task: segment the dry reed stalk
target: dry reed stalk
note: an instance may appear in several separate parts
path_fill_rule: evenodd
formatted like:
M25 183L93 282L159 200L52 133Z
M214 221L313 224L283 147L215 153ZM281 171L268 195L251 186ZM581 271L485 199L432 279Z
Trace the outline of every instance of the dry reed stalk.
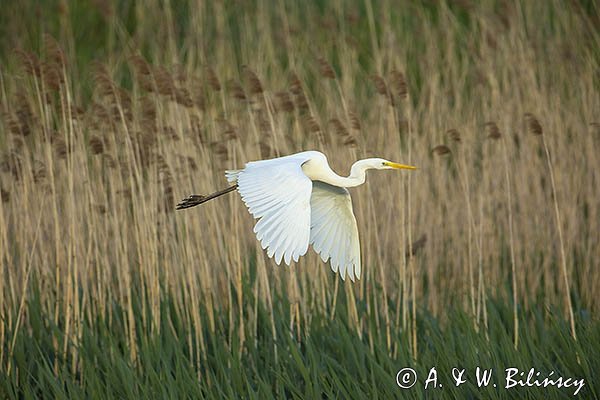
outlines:
M508 212L509 240L511 267L511 280L513 296L512 295L513 305L513 343L516 350L518 348L519 340L518 296L517 275L516 261L514 243L514 236L512 202L512 195L511 182L509 168L508 154L506 142L496 123L492 122L487 122L485 126L488 132L488 138L494 140L501 140L503 158L504 170Z
M383 268L378 268L379 279L381 283L381 294L382 298L381 303L382 313L377 313L375 316L376 324L379 332L381 324L380 319L382 317L385 328L386 348L389 354L391 352L392 338L391 330L392 326L388 302L388 284L385 278L385 272ZM368 210L369 220L373 221L377 221L377 215L375 206L373 200L373 195L369 186L368 191ZM378 228L374 228L369 236L373 237L375 243L380 243L383 239L380 234ZM383 260L379 253L375 258L377 259L377 265L381 266L385 265ZM365 257L365 264L375 265L370 259ZM368 274L367 279L372 280L371 276L375 276L373 272L372 274ZM373 294L374 302L378 298Z
M28 257L24 263L26 271L21 290L21 300L19 304L16 321L14 328L8 356L8 360L7 375L10 376L12 365L13 355L17 337L21 323L21 319L25 310L25 305L28 291L27 290L29 279L33 266L34 251L36 247L42 218L43 211L41 211L38 220L34 235L34 237ZM42 206L40 210L44 210Z
M379 68L381 67L382 59L378 43L377 36L377 32L374 15L372 1L370 0L365 0L365 4L367 15L367 19L369 28L371 43L371 48L374 54L375 65Z
M110 78L105 76L101 80L101 85L106 86L113 94L109 99L109 104L119 118L115 126L115 130L120 130L119 139L123 141L120 150L123 157L119 164L126 163L129 167L123 170L122 174L118 175L118 184L131 194L131 200L143 199L143 191L142 176L140 172L141 167L136 161L135 148L132 135L125 115L130 104L128 97L123 97L124 93L118 91ZM129 344L129 355L132 362L136 363L138 358L137 333L135 322L135 313L133 305L134 284L131 272L128 268L118 269L119 275L119 296L124 306L122 310ZM113 221L114 231L119 234L115 238L120 245L116 249L116 262L120 265L129 265L128 254L129 240L130 236L139 237L139 233L133 227L121 224L118 213L114 213ZM111 146L115 146L118 141L114 131ZM144 210L148 207L142 202Z
M411 205L412 193L412 175L409 175L405 182L406 214L406 234L406 238L408 242L408 251L409 255L407 264L410 277L410 289L412 306L411 325L411 348L413 359L418 360L417 324L416 293L417 292L416 281L415 261L412 255L413 251L412 244L413 240L412 235L412 209ZM409 95L405 78L403 73L396 70L392 70L390 79L393 90L393 95L398 98L391 104L396 106L394 116L394 120L396 124L398 132L398 136L401 137L400 122L400 100L407 100ZM412 165L412 124L413 118L411 105L407 101L404 108L404 117L407 124L407 153L408 163ZM406 270L406 258L402 258L405 263Z
M549 150L542 127L537 118L532 113L526 113L525 116L529 131L536 136L541 136L551 182L552 193L554 209L556 227L559 238L561 261L561 265L563 277L565 302L568 309L568 313L572 338L577 339L574 316L571 299L569 279L564 241L563 237L561 217L558 202L557 193L552 162Z
M244 348L245 336L244 300L243 291L243 274L242 267L244 264L242 263L241 248L238 240L233 247L233 251L232 260L237 267L236 270L236 278L235 283L237 295L238 311L238 321L239 325L238 329L239 351L239 357L241 357ZM237 205L232 201L230 201L230 212L232 216L232 227L236 237L241 236L240 224L238 220L238 213L236 213L234 207Z
M487 309L487 298L483 267L483 235L484 237L483 228L484 230L483 202L480 197L479 206L479 232L478 251L478 277L477 300L477 319L479 322L480 314L483 321L484 334L487 340L489 340Z
M11 315L7 311L10 306L10 301L8 300L9 286L8 279L10 275L5 268L0 268L0 319L5 322L0 325L0 343L6 343L7 330L12 326ZM10 192L0 185L0 226L8 226L5 217L5 211L6 205L10 200ZM0 254L3 254L9 266L12 264L12 258L9 249L7 234L7 229L3 229L0 233ZM5 346L0 346L0 363L4 366Z
M470 188L467 170L468 170L464 151L458 151L458 161L453 158L458 172L459 179L467 207L467 212L468 218L467 224L468 228L467 249L467 285L469 288L471 313L474 318L475 329L478 329L478 322L476 318L475 287L473 266L472 263L472 238L475 225L470 198ZM436 154L441 155L447 154L451 151L447 146L441 145L437 145L433 150ZM460 150L461 146L456 148ZM462 160L462 165L459 164Z
M267 273L267 267L263 257L260 256L262 249L259 243L256 241L255 247L257 255L257 267L259 271L261 284L266 296L266 302L265 306L268 311L271 328L272 340L273 344L273 348L276 364L278 361L278 356L277 333L274 317L273 309L274 305Z
M349 300L347 303L347 309L348 315L353 324L357 334L361 341L363 337L363 333L360 327L360 322L357 308L356 306L357 302L354 293L354 287L352 283L347 281L345 285L346 294Z
M513 294L513 308L514 330L514 344L516 350L518 348L519 340L519 329L518 306L518 289L517 284L515 248L514 244L512 200L512 193L508 159L508 153L505 139L503 137L502 142L505 170L505 175L507 191L508 216L509 222L509 235L510 245L511 263Z

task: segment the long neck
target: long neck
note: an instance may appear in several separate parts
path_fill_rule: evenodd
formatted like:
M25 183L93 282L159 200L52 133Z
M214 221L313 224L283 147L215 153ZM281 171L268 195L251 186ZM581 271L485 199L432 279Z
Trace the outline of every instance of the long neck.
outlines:
M369 161L367 160L359 160L353 164L350 171L350 175L347 177L342 177L338 175L333 171L321 180L332 185L342 187L355 187L361 185L365 182L366 174L367 169L372 168L368 165Z

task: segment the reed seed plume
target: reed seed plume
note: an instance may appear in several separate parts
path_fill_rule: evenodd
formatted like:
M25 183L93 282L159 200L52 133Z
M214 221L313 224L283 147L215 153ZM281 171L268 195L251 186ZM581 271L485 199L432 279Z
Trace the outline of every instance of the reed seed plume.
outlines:
M16 97L16 108L15 113L16 119L9 118L9 128L12 133L27 137L32 131L33 126L36 122L36 118L29 103L29 100L24 93L18 93Z
M311 115L307 115L303 117L304 124L308 132L313 133L320 133L323 131L322 130L319 124L315 118Z
M54 150L56 155L59 159L66 160L69 152L69 149L67 144L63 138L59 137L55 137L53 140L53 144Z
M102 215L106 214L108 210L105 204L94 204L93 207L95 211Z
M341 137L345 137L349 135L349 132L343 123L337 118L333 118L329 120L329 122L333 127L334 133Z
M213 90L217 92L221 90L221 84L214 70L211 66L207 66L206 68L205 66L206 79L208 84L211 88Z
M405 255L406 258L412 257L416 256L418 252L422 250L425 246L427 242L427 236L426 234L422 234L418 239L411 244L411 246L406 247L410 250L406 250Z
M41 72L42 77L46 88L52 91L58 91L61 86L62 76L61 72L56 65L52 63L47 61L43 61L40 66Z
M66 68L66 58L63 50L61 46L52 35L45 33L43 36L43 41L46 53L46 56L50 61L59 71ZM62 80L62 73L60 78Z
M249 88L251 94L261 95L264 91L262 83L255 72L247 66L243 66L242 69Z
M137 84L144 90L148 92L153 92L157 89L154 81L153 70L146 60L140 55L137 54L129 57L129 61L132 67Z
M389 96L389 91L386 83L384 79L379 75L373 74L375 75L371 75L371 79L378 93L383 96Z
M8 203L10 199L10 192L7 190L3 188L0 188L0 197L2 202L4 203Z
M47 171L46 167L43 162L39 161L40 160L36 160L34 161L33 172L33 182L36 184L41 184L45 182L47 178Z
M33 53L25 51L20 49L16 49L15 54L20 61L25 72L32 76L39 78L41 77L41 63L38 57Z
M361 124L357 113L353 111L349 111L348 113L348 117L351 123L351 128L355 130L360 131L361 129Z
M175 98L176 88L175 81L170 73L165 67L159 67L154 69L153 75L156 86L157 92L162 95L171 98Z
M140 75L149 77L152 73L152 69L151 67L145 59L141 56L137 54L130 57L130 61L133 67L135 72Z
M221 162L221 163L225 162L230 159L229 155L229 151L227 145L222 141L214 141L210 143L210 148Z
M322 57L318 57L319 71L322 77L329 79L335 79L336 75L331 65L326 59Z
M232 97L243 102L247 101L247 97L245 92L241 85L236 81L232 80L230 80L227 84L228 91L230 92Z
M21 122L19 118L15 118L7 113L3 113L3 121L9 132L14 135L25 136L29 135L31 133L31 129L29 128L28 124Z
M239 138L238 129L238 128L229 121L223 118L220 118L216 120L220 125L222 130L221 131L221 132L223 139L228 140L233 140Z
M289 112L293 112L294 110L294 104L291 97L289 92L285 91L280 91L275 93L277 100L277 109L280 111Z
M160 154L157 157L157 169L159 177L158 182L162 189L161 198L159 205L162 209L166 212L172 211L172 205L174 204L173 181L173 177L169 166L164 158Z
M533 114L529 113L525 113L525 118L527 125L528 130L531 134L536 135L542 135L543 133L542 127L538 120Z
M450 154L451 152L450 148L445 145L436 145L431 151L432 153L437 155L440 156Z
M499 129L495 122L487 122L485 125L486 129L488 133L487 137L494 140L497 140L501 138L501 134Z
M188 108L192 108L194 106L194 102L190 93L188 89L184 87L180 87L182 88L176 88L175 93L175 101L179 104L183 106Z
M295 95L297 95L303 92L302 85L300 80L298 76L295 72L292 72L289 79L289 83L290 91Z
M298 76L295 72L292 72L289 83L290 90L294 95L295 103L296 107L301 115L306 114L310 112L309 104L302 86L302 84Z
M0 161L0 166L3 172L12 174L12 177L17 181L21 180L23 171L23 161L21 156L14 150L4 154Z
M104 143L100 137L95 135L92 135L89 140L89 145L91 150L93 154L101 154L104 152L105 148Z
M390 72L390 83L393 90L393 95L399 99L406 99L408 96L408 86L406 82L404 74L395 69Z
M93 76L95 87L101 97L114 98L117 90L116 86L113 82L105 65L100 63L96 62L93 68Z
M192 84L192 97L196 108L202 111L206 111L206 98L204 93L204 89L199 82L196 82Z
M461 138L460 134L458 130L453 128L454 129L449 129L446 133L450 138L452 140L455 142L461 142Z

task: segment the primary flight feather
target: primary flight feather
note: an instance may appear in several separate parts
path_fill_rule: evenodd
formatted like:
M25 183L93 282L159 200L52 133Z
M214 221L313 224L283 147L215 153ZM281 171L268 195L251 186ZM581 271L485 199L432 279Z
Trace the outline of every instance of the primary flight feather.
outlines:
M366 171L370 169L417 169L412 166L395 163L381 158L362 159L353 164L348 178L339 176L329 167L326 156L319 151L307 151L273 159L249 162L243 169L226 171L226 178L233 186L207 196L191 195L177 205L177 210L195 206L236 189L252 215L258 220L254 229L257 238L270 257L279 265L282 260L288 265L306 253L310 244L324 262L330 261L332 270L339 273L343 280L347 276L353 281L361 275L360 246L356 220L353 213L350 195L346 188L358 186L365 182Z

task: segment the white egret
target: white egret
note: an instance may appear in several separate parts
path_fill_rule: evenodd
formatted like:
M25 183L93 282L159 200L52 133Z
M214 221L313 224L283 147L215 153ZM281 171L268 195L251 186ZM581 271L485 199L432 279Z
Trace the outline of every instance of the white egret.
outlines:
M333 271L339 272L343 280L347 274L352 281L361 276L360 248L357 225L348 188L359 186L365 182L366 171L370 169L417 169L412 166L400 164L380 158L370 158L357 161L352 165L349 177L338 176L330 167L324 154L317 151L306 151L291 155L267 160L248 162L243 169L226 171L226 178L233 186L207 196L192 195L177 204L177 210L195 206L237 189L249 211L258 221L253 230L270 258L274 257L278 266L283 259L287 265L306 253L310 243L325 263L329 260Z

